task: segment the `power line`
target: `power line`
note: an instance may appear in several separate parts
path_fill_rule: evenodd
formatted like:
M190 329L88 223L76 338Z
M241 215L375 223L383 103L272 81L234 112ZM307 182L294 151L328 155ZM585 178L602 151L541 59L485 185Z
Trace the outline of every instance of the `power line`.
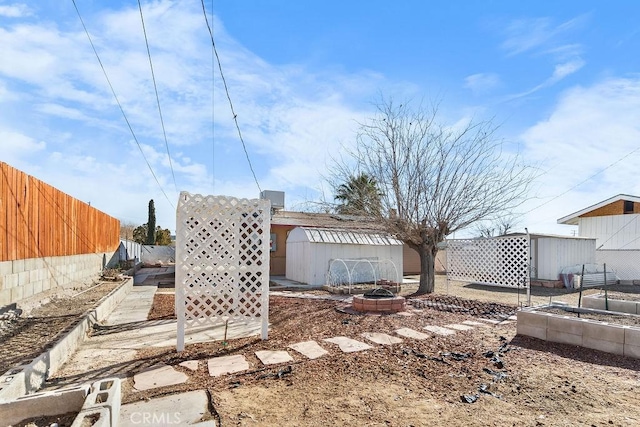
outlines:
M225 90L237 131L240 140L253 177L260 192L262 191L251 162L238 122L237 118L229 92L228 86L222 70L220 59L215 44L212 30L207 18L204 0L201 0L202 8L207 27L209 32L215 57L218 63L218 66Z
M114 89L96 49L80 13L75 0L71 0L74 6L84 30L105 77L110 88L113 96L133 137L151 173L163 194L172 207L175 208L175 207L167 195L159 181L142 149L141 145L138 140L127 117L123 108L116 94Z
M215 53L212 45L211 52L211 71L212 93L211 101L212 103L212 119L211 123L212 137L211 143L212 151L212 194L215 194ZM213 0L212 0L211 5L211 14L213 17ZM214 23L212 20L212 27ZM205 16L206 19L206 13Z
M171 171L175 189L178 194L179 192L177 186L176 180L171 158L163 117L160 104L158 91L155 76L153 65L151 57L149 45L144 21L142 9L140 0L138 0L138 3L142 26L151 72L152 78L157 104L163 134Z
M582 181L567 190L563 192L543 203L539 205L520 215L519 217L522 217L548 204L566 194L587 182L596 176L600 174L614 166L627 158L638 151L640 151L640 146L639 146L619 159L610 164L604 168L598 171Z

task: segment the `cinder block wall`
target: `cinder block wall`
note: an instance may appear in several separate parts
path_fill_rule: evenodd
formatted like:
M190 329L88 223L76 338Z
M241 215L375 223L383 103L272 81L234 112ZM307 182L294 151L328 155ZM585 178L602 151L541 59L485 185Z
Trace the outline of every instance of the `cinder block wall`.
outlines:
M112 255L109 253L97 253L93 254L87 254L26 259L0 262L0 307L13 303L19 304L24 300L55 288L65 288L85 283L90 280L98 278L102 270L104 257L108 260Z

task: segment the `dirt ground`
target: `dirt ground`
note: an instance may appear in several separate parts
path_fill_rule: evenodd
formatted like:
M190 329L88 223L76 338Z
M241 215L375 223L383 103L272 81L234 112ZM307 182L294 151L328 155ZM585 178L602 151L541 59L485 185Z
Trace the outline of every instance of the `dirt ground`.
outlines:
M372 316L346 314L336 310L337 302L278 297L270 297L270 334L268 342L253 338L231 340L226 347L219 342L187 346L185 353L177 354L173 348L147 349L138 355L150 364L162 362L172 365L189 376L189 381L182 385L141 392L133 391L131 378L124 385L125 403L188 390L207 389L211 397L210 416L224 426L303 426L336 425L393 426L581 426L640 425L640 413L637 394L640 377L640 361L574 346L548 343L531 338L516 336L515 322L477 328L445 337L435 335L424 341L405 339L403 343L391 346L375 345L371 350L345 354L322 338L345 336L365 341L359 334L374 331L392 334L399 326L421 330L424 325L443 325L477 319L475 315L491 307L516 308L514 294L466 288L461 292L489 294L468 304L477 308L464 313L442 311L436 306L425 306L408 317L399 315ZM289 344L312 339L321 344L330 354L312 361L290 350L295 362L264 368L253 353L259 349L285 350ZM242 353L254 368L245 373L213 378L207 374L206 360L212 357ZM173 295L158 295L151 315L163 318L172 317ZM183 360L200 360L198 371L193 372L177 365ZM560 298L578 300L576 295L564 294ZM483 304L477 300L500 301L496 304ZM535 295L548 303L549 295ZM428 297L437 301L447 298Z
M90 283L61 291L58 297L54 297L49 301L26 312L0 320L0 375L24 362L28 362L39 355L48 348L67 331L74 327L86 311L96 306L101 299L122 283L122 281L107 281L96 283Z

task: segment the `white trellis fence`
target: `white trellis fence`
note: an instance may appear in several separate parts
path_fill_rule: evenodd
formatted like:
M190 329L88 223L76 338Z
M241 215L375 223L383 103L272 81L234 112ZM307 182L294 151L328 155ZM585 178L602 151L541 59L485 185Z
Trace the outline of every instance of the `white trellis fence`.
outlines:
M517 236L505 236L483 239L461 239L447 240L447 280L453 280L506 287L526 287L528 301L530 297L530 239L528 235L519 235Z
M230 197L193 195L186 192L181 192L177 211L176 261L176 309L178 329L177 350L181 352L184 348L185 327L223 323L236 321L261 320L263 340L268 338L269 248L270 216L270 201L259 199L239 199Z

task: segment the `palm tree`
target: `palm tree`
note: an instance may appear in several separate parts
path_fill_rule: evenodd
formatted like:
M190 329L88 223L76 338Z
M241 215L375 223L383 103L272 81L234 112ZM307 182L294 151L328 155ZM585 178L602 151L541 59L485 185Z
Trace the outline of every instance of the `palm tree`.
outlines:
M376 179L365 173L361 173L357 176L351 175L347 181L336 188L336 194L335 199L340 202L336 209L338 213L343 214L370 216L379 216L381 213L381 194Z

